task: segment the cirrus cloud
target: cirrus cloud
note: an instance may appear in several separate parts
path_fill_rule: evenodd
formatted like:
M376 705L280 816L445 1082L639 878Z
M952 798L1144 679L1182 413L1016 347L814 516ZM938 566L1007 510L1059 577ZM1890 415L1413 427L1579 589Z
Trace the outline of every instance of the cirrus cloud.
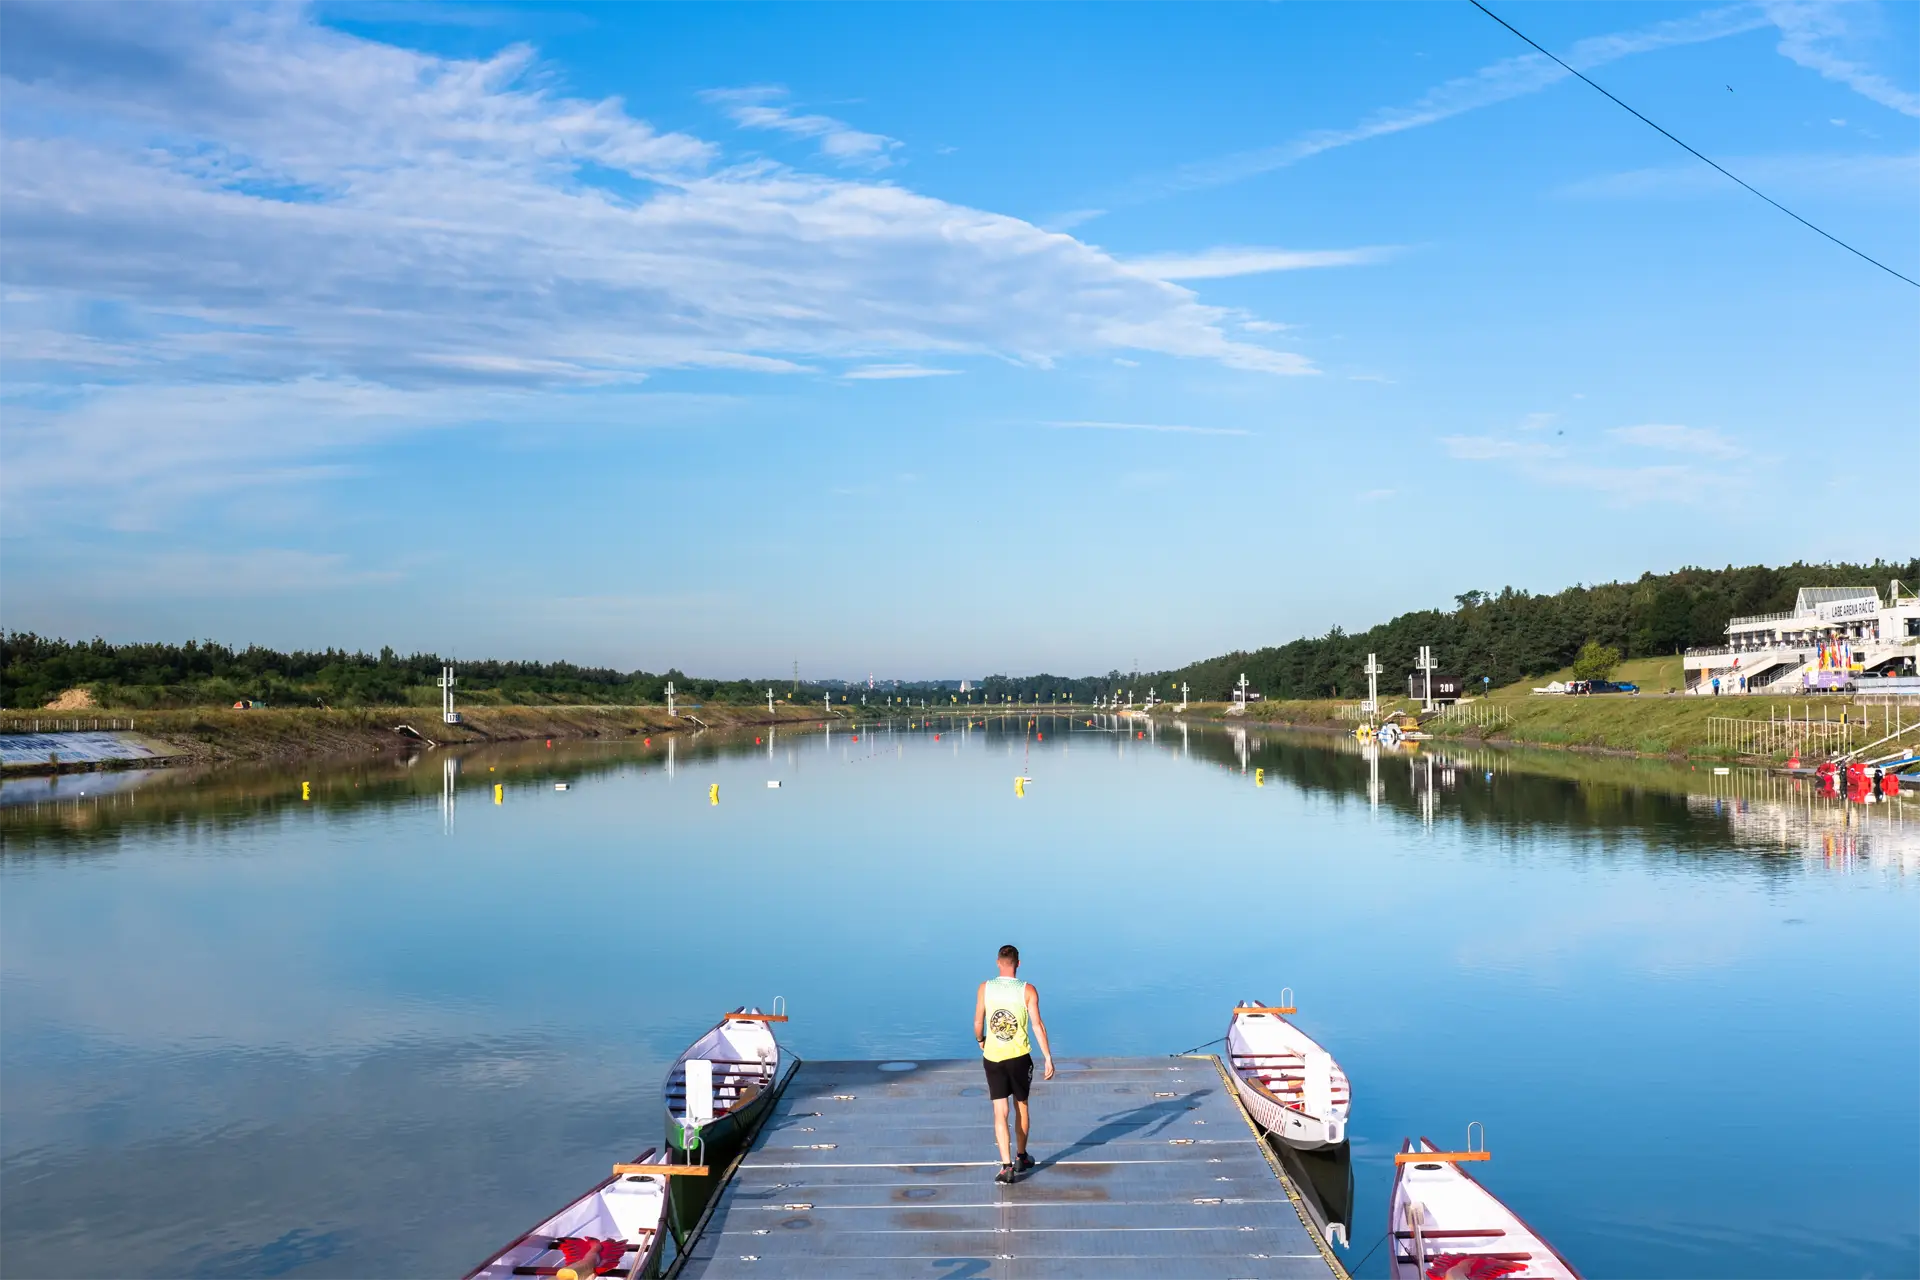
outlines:
M447 58L345 34L294 8L9 4L0 61L0 213L6 224L4 350L14 382L55 388L39 427L90 452L80 432L122 438L106 411L137 412L138 394L99 394L87 388L249 387L257 431L299 440L299 406L319 388L407 390L437 424L453 391L583 389L634 384L664 369L718 369L779 375L845 359L900 370L930 357L988 356L1040 369L1071 359L1147 351L1268 374L1314 373L1307 358L1232 335L1240 317L1068 235L882 182L808 173L762 160L730 162L712 142L649 126L617 99L586 100L561 94L524 45L481 58ZM758 95L743 123L819 139L832 159L884 153ZM377 429L407 429L383 413Z

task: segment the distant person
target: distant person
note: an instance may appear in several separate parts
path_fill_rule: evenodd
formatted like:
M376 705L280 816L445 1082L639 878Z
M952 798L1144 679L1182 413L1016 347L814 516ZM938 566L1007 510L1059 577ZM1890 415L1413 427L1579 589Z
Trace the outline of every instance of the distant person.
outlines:
M1056 1074L1035 987L1016 978L1020 961L1018 949L1011 944L1000 947L997 959L999 976L979 984L973 1028L983 1053L984 1068L994 1112L995 1134L1002 1163L995 1182L1010 1184L1035 1165L1027 1150L1030 1129L1028 1100L1033 1076L1032 1039L1037 1039L1044 1061L1044 1079L1049 1080ZM1010 1149L1008 1127L1010 1098L1013 1104L1015 1145Z

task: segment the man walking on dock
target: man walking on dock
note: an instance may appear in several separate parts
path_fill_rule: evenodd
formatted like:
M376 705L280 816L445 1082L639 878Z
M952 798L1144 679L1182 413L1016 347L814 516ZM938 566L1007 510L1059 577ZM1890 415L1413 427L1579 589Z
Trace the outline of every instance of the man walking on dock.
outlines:
M1009 943L998 950L999 976L979 984L973 1028L983 1053L985 1072L994 1112L996 1137L1002 1164L995 1181L1008 1184L1035 1165L1027 1150L1029 1133L1029 1094L1033 1075L1032 1040L1037 1039L1044 1061L1044 1079L1051 1080L1055 1073L1045 1026L1040 1014L1037 989L1017 977L1020 960L1018 949ZM1012 1103L1016 1144L1010 1151L1008 1127L1010 1099Z

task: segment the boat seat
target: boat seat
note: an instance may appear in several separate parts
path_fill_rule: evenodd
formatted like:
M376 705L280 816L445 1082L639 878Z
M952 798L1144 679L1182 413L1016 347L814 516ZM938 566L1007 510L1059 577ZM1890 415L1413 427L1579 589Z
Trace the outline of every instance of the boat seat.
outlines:
M704 1059L716 1066L740 1066L753 1067L764 1070L771 1064L764 1060L731 1060L714 1058ZM684 1071L683 1066L676 1067L676 1071Z
M636 1260L631 1267L617 1267L594 1273L603 1276L619 1276L624 1280L628 1280L647 1259L647 1249L653 1248L653 1227L642 1226L635 1231L638 1240L626 1240L623 1235L619 1242L627 1247L620 1252L620 1258L632 1253ZM512 1272L518 1276L554 1276L567 1263L556 1263L550 1267L515 1267ZM562 1241L550 1236L540 1244L542 1253L560 1253Z
M1479 1238L1500 1237L1508 1234L1502 1229L1495 1228L1475 1229L1462 1229L1425 1230L1420 1234L1427 1239L1466 1238ZM1401 1230L1393 1233L1396 1238L1413 1238L1414 1232Z

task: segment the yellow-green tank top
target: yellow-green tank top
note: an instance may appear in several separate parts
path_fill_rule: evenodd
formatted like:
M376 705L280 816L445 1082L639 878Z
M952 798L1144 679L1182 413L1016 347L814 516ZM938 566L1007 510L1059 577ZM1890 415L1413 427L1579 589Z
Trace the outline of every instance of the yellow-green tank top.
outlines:
M985 1027L984 1055L988 1060L1001 1061L1030 1055L1032 1048L1028 1031L1029 1016L1026 1001L1027 983L1016 978L997 977L984 983Z

